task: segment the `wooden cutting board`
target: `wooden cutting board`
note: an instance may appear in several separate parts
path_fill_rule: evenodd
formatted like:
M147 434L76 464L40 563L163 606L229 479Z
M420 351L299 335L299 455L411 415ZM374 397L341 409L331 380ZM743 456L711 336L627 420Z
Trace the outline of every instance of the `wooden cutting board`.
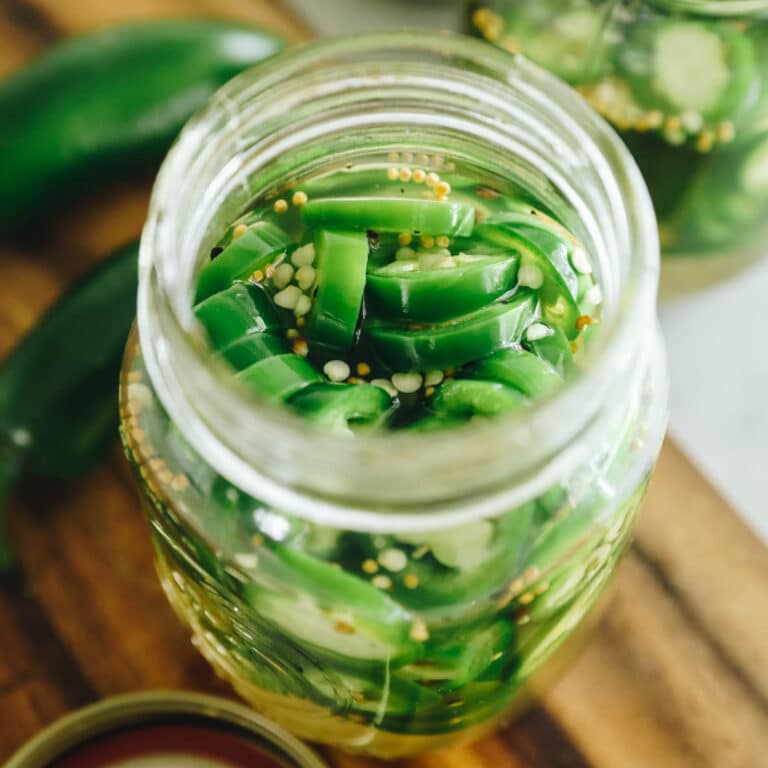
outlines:
M761 768L768 765L768 552L673 443L667 442L636 532L636 540L622 565L602 619L583 653L561 680L520 720L474 746L397 763L404 768ZM113 456L76 485L30 485L16 493L10 503L11 527L21 562L16 572L0 580L0 761L48 723L68 711L108 695L148 688L185 688L229 694L190 645L189 638L166 604L153 573L147 529L117 447ZM137 235L145 214L149 182L119 187L53 222L28 229L23 247L0 244L0 356L4 354L73 276L115 246ZM57 39L107 22L153 15L198 14L254 19L299 41L310 36L307 28L273 1L242 0L3 0L0 4L0 76ZM331 752L327 756L336 768L368 768L376 763Z

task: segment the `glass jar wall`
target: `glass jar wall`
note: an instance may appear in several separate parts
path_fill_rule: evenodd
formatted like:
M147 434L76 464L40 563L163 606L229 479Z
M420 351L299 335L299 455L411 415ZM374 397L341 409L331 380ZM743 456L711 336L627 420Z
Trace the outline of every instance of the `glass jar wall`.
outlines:
M253 705L301 737L387 758L432 749L474 737L514 710L531 678L583 622L614 570L655 460L666 422L666 376L655 317L658 250L652 207L636 166L614 134L567 88L534 66L467 38L400 34L325 42L279 57L234 81L187 127L160 172L142 242L138 332L128 345L121 387L122 435L142 492L164 590L206 658ZM256 199L279 198L319 177L332 186L358 174L384 174L394 162L415 162L496 195L523 194L577 233L591 254L604 295L601 329L580 358L578 374L562 389L526 412L431 433L335 435L314 429L296 415L249 399L209 359L191 308L195 275L226 227Z
M652 195L659 221L663 256L662 288L676 290L695 288L726 277L765 252L764 242L768 229L768 2L757 0L480 0L470 5L469 21L472 31L506 50L527 55L571 84L618 129L640 166Z

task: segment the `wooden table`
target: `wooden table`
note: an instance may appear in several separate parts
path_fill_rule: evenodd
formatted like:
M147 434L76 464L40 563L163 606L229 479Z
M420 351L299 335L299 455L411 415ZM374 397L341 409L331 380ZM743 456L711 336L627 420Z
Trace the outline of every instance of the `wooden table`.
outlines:
M678 768L760 768L768 765L768 551L673 444L667 442L630 551L620 569L607 610L585 651L568 672L527 715L496 735L474 746L399 763L410 768ZM79 485L30 484L13 495L10 506L12 536L19 552L19 569L0 583L0 762L42 727L68 711L108 695L147 688L185 688L230 694L193 648L163 598L152 567L147 529L118 450ZM25 246L0 245L0 356L4 353L73 276L117 245L137 235L145 214L149 180L119 187L50 223L28 232ZM186 13L213 14L257 20L298 40L309 36L308 30L276 3L262 0L0 0L0 74L11 70L55 40L103 23L129 18ZM362 768L375 763L330 752L329 759L338 768Z

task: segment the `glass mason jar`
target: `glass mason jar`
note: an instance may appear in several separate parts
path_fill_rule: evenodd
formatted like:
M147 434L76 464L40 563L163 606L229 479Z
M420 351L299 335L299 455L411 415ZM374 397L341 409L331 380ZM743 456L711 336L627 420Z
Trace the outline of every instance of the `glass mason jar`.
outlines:
M524 54L569 82L617 128L641 168L653 198L659 223L663 256L662 289L676 292L698 288L722 279L767 252L764 243L768 232L768 0L478 0L470 4L469 22L473 32L512 52Z
M655 312L659 248L652 205L636 166L610 127L570 90L538 67L467 37L402 33L373 35L320 43L279 56L234 80L186 127L159 173L141 246L138 336L129 341L121 383L122 435L146 504L162 586L200 650L253 706L303 738L388 757L437 748L476 736L512 711L531 677L582 622L614 571L657 455L665 427L667 382ZM211 363L191 308L194 276L223 231L254 200L281 195L323 173L385 168L410 153L422 163L474 180L483 189L523 188L579 235L592 254L604 295L603 330L585 352L580 372L559 392L525 413L440 432L337 435L315 430L291 413L251 400Z

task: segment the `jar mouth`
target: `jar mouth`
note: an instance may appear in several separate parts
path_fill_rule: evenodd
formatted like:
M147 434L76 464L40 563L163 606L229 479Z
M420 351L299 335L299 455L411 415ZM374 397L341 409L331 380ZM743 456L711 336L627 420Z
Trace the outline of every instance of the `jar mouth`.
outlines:
M233 80L187 125L160 169L141 243L138 326L146 368L165 410L202 457L233 484L265 502L298 515L348 527L376 527L378 516L397 514L403 527L420 527L427 512L431 521L463 519L469 498L496 498L498 487L526 477L518 492L531 497L559 480L566 469L587 458L607 419L603 406L607 391L637 363L639 351L655 333L655 304L659 267L659 248L653 208L639 170L612 128L566 85L522 57L513 57L483 42L456 34L384 33L322 41L281 54ZM350 437L312 431L302 419L282 409L259 405L210 368L191 309L192 282L201 255L218 239L224 219L214 220L223 198L235 188L243 205L256 196L240 174L253 158L285 158L330 125L346 120L353 130L369 130L380 121L397 122L397 104L386 113L387 95L405 88L421 92L438 107L459 104L445 122L464 111L476 117L475 134L498 135L500 157L519 139L519 152L536 151L525 144L525 134L537 129L547 146L539 154L559 192L568 198L602 251L607 322L586 360L586 369L548 400L535 405L527 413L429 434L380 433ZM236 144L244 123L268 126L289 112L311 114L314 103L326 106L377 88L371 116L361 115L360 102L296 125L290 141L277 131L257 139L255 153L236 152L221 167L221 143ZM593 176L606 220L597 222L594 210L573 185L579 172ZM608 264L613 248L628 255L621 275ZM556 166L570 163L574 179L565 178Z

